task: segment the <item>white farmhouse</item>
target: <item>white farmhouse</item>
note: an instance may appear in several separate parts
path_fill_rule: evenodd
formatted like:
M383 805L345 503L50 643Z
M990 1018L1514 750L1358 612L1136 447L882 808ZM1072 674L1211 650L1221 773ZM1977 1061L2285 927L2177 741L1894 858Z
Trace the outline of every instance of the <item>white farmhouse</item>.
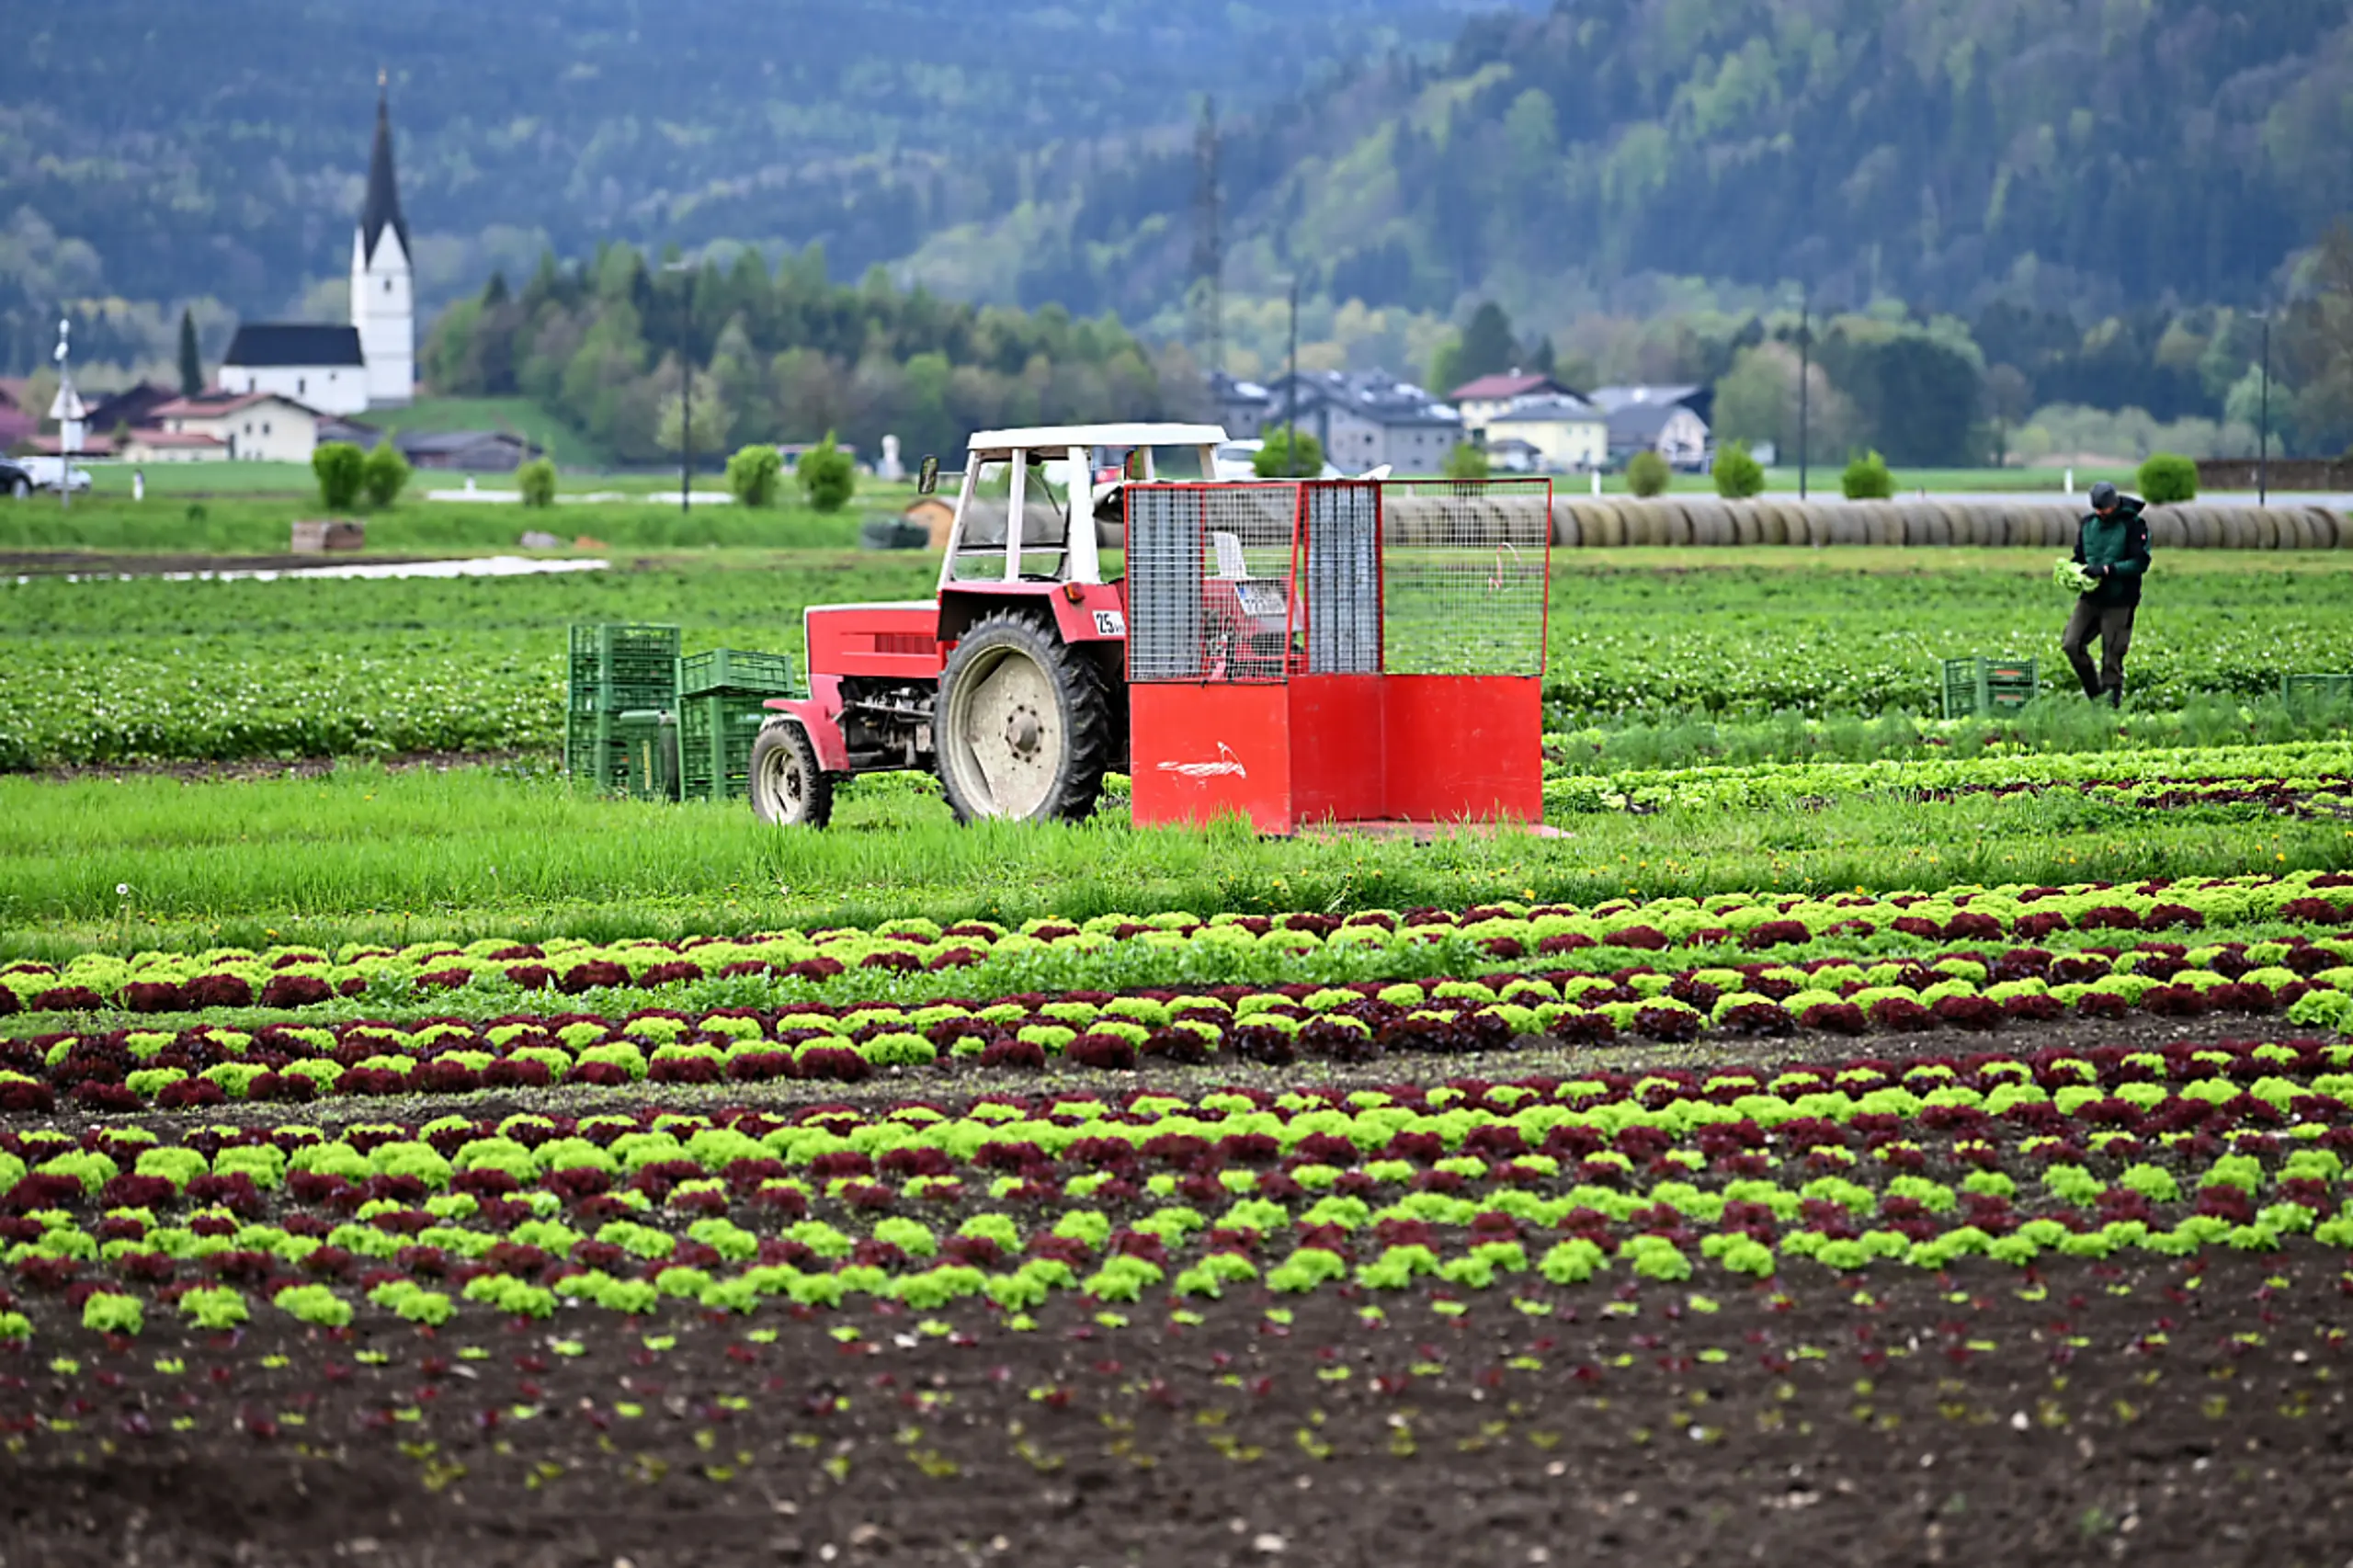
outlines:
M163 436L156 449L168 446L191 454L208 450L191 438L205 437L217 444L222 457L231 460L309 463L317 446L318 412L285 396L267 391L235 392L216 391L165 403L154 410L153 418Z

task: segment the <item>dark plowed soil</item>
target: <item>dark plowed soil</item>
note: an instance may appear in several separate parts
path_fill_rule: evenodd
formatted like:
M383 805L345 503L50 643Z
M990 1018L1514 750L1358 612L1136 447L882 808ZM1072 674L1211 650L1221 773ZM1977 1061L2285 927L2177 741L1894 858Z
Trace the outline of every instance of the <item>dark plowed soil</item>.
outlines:
M1802 1263L1784 1286L1669 1285L1500 1283L1448 1317L1426 1292L1228 1297L1187 1325L1145 1302L1115 1326L1064 1301L1017 1333L984 1308L712 1318L690 1311L633 1323L586 1311L532 1325L464 1316L433 1336L382 1320L344 1333L257 1329L237 1343L156 1332L119 1350L51 1337L0 1362L0 1563L713 1564L784 1562L1261 1563L2161 1562L2337 1565L2352 1551L2340 1256L2302 1243L2290 1253L2125 1266L2068 1260L2036 1276L1984 1263L1944 1278L1892 1268L1849 1283Z

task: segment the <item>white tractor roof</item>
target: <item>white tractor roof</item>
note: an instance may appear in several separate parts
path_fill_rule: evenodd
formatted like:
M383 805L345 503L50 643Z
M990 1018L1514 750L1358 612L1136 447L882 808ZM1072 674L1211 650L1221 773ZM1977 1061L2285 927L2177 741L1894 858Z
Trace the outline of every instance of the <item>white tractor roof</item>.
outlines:
M1003 459L1014 450L1055 451L1075 447L1153 448L1219 445L1228 439L1222 426L1212 425L1125 423L1013 428L975 432L969 440L968 454L974 459Z

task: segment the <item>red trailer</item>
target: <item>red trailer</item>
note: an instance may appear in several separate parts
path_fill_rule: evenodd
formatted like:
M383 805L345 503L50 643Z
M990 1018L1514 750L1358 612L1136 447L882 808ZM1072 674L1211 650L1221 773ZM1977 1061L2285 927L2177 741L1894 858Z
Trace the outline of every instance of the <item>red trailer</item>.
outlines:
M811 698L779 700L752 755L752 803L766 821L823 825L837 778L882 768L936 769L959 817L1075 818L1093 811L1106 772L1131 773L1136 823L1199 822L1236 812L1263 833L1289 834L1313 824L1534 822L1540 816L1540 699L1549 581L1550 482L1161 480L1170 454L1207 475L1222 432L1212 426L1114 426L984 433L973 438L937 598L915 603L821 607L806 612ZM1108 448L1129 478L1091 485L1097 457ZM1108 551L1121 551L1124 572L1104 574Z

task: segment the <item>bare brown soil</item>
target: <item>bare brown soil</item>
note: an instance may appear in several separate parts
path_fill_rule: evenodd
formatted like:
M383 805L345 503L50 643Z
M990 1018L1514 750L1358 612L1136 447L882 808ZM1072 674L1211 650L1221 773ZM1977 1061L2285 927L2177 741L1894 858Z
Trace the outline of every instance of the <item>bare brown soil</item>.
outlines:
M1325 1290L1305 1299L1227 1298L1186 1324L1141 1304L1117 1327L1066 1301L1017 1333L983 1308L716 1317L682 1309L656 1321L565 1312L551 1325L463 1319L434 1335L383 1319L342 1333L270 1328L237 1336L156 1334L60 1373L38 1349L0 1360L0 1420L14 1429L0 1460L0 1562L706 1565L835 1562L1120 1563L1975 1562L2339 1563L2350 1543L2339 1257L2304 1244L2290 1254L2125 1267L2071 1260L2034 1277L1986 1263L1941 1278L1896 1269L1848 1283L1804 1266L1786 1285L1717 1290L1713 1312L1685 1285L1495 1288L1448 1318L1423 1294Z

